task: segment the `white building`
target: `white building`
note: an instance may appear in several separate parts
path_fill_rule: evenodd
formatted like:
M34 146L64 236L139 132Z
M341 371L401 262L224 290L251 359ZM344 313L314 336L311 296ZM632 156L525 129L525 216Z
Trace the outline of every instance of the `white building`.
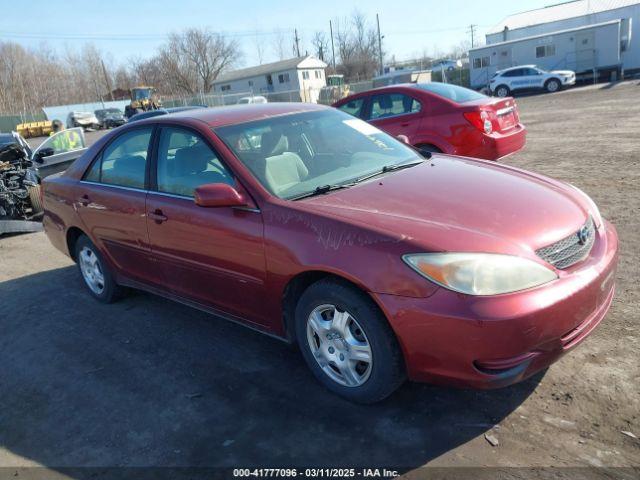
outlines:
M471 87L485 86L495 71L515 65L534 64L546 69L571 69L578 73L606 75L612 72L630 74L640 72L640 35L632 35L632 25L640 26L640 0L575 0L535 10L520 13L509 16L489 30L486 36L486 46L470 49Z
M223 94L244 94L265 95L271 100L317 101L320 89L326 85L325 70L327 64L320 60L311 56L306 56L270 63L229 72L222 75L214 82L213 92ZM292 96L299 95L297 99Z

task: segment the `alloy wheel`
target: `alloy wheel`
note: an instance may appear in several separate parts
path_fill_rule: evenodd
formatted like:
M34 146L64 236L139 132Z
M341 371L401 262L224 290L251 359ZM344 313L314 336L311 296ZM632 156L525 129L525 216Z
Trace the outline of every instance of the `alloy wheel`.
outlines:
M373 364L372 350L368 339L363 329L357 321L349 312L340 310L337 306L330 304L317 306L310 314L307 321L307 340L314 358L324 373L338 384L349 387L358 387L365 383L370 376Z
M105 281L103 271L99 259L93 250L85 246L81 250L78 257L79 263L83 278L87 285L95 294L99 295L105 290Z

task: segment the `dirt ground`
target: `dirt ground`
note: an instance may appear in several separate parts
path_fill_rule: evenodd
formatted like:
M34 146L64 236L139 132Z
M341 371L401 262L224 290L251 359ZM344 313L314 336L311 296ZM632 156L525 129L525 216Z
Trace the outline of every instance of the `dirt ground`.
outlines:
M382 404L366 407L353 405L328 393L315 382L299 354L282 343L249 330L152 295L138 293L114 305L99 305L84 292L73 263L52 248L42 233L0 238L0 466L40 465L56 470L69 466L107 467L112 466L390 466L413 477L426 472L418 467L495 466L502 477L519 478L535 476L531 467L602 467L598 469L553 470L567 478L595 475L611 478L638 478L640 470L630 471L614 467L640 467L640 440L621 432L630 432L640 438L640 334L638 330L640 234L640 83L630 82L575 89L550 95L528 96L517 100L529 134L526 149L504 161L571 182L593 196L603 215L616 225L622 244L616 296L611 311L591 337L545 372L519 385L496 391L479 392L408 384ZM484 434L494 436L500 444L491 446ZM89 133L90 140L101 133Z

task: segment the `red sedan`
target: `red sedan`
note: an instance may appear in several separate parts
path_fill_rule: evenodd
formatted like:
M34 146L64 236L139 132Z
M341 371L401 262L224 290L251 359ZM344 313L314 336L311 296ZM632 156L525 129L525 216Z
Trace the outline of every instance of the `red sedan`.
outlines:
M513 98L491 98L472 90L454 85L433 82L422 84L402 84L370 90L347 97L334 104L336 108L362 119L394 136L403 135L407 137L410 144L422 150L493 160L499 159L523 148L526 140L526 130L519 118L518 108Z
M485 388L501 387L521 380L546 367L585 338L605 316L613 297L618 240L615 228L603 219L591 199L573 186L521 170L484 161L438 154L419 156L416 151L373 126L335 109L309 104L266 104L191 111L148 119L121 127L102 138L62 175L44 180L44 226L51 243L75 260L89 292L99 301L112 302L123 292L121 287L134 287L165 296L297 344L313 373L328 389L357 402L373 402L388 396L406 379Z

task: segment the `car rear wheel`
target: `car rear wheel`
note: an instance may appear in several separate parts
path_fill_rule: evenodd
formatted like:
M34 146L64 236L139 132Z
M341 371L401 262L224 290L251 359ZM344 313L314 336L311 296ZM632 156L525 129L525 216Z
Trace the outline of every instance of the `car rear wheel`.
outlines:
M495 89L495 93L498 97L502 98L506 97L510 95L510 89L505 85L500 85Z
M296 309L296 332L297 340L306 362L318 380L331 391L347 399L361 403L373 403L384 399L399 387L405 379L404 364L396 338L386 319L374 303L362 292L349 285L330 280L322 280L310 286L301 296Z
M547 92L552 93L560 90L561 85L559 81L556 79L551 79L546 82L545 87L547 91Z
M81 276L90 293L97 299L105 303L110 303L118 299L122 293L122 289L116 283L113 276L96 247L87 236L83 235L76 241L75 252L75 256Z

